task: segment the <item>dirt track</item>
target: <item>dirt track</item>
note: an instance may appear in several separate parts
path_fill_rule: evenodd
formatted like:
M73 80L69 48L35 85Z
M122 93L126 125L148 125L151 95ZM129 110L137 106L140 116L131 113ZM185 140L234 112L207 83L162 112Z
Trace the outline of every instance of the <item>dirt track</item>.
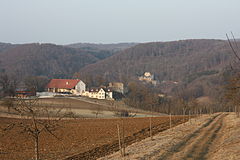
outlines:
M220 114L215 116L197 130L185 138L179 143L173 146L169 151L157 158L162 160L165 159L183 159L181 160L189 159L200 160L207 159L208 153L217 137L217 136L221 129L223 124L223 120L226 115L227 114Z
M103 160L166 160L164 159L173 160L187 160L192 159L196 160L213 159L231 159L236 160L240 158L240 148L236 145L240 143L240 138L238 130L240 123L240 119L237 119L233 113L218 113L213 115L204 115L204 116L195 118L189 122L186 123L160 133L154 136L154 140L151 140L148 138L140 142L133 144L126 148L127 155L125 157L121 157L119 152L113 154L99 159ZM226 154L221 154L224 152Z

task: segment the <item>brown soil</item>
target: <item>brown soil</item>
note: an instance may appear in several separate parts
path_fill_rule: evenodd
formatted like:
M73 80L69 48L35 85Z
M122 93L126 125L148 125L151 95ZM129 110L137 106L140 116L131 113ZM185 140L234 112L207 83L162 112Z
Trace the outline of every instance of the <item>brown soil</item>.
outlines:
M52 136L46 133L40 134L40 155L42 159L95 159L106 155L118 150L117 139L117 123L121 128L122 120L120 119L81 119L77 120L69 120L61 121L59 125L63 126L54 133L61 139L58 140ZM25 133L21 133L21 131L17 128L13 128L12 130L8 131L4 134L0 134L0 159L9 160L15 160L30 159L34 157L34 145L33 140L30 136ZM126 141L127 145L131 144L135 142L143 139L149 136L149 118L124 118L124 123L125 129ZM153 123L153 133L155 134L169 128L169 117L154 117L152 121ZM20 121L24 121L25 124L27 120L12 119L6 118L0 118L0 127L2 128L6 127L9 123L15 123ZM173 125L177 125L187 120L181 116L177 116L173 118Z

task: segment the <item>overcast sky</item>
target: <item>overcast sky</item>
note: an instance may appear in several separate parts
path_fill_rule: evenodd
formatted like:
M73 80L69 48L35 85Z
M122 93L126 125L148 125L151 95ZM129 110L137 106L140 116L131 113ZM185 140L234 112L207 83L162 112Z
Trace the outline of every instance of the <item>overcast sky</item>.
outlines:
M239 18L240 12L240 0L0 0L0 42L19 43L44 42L48 43L65 44L80 42L101 43L136 42L163 41L168 41L186 39L225 39L225 34L232 31L236 37L240 37L240 22Z

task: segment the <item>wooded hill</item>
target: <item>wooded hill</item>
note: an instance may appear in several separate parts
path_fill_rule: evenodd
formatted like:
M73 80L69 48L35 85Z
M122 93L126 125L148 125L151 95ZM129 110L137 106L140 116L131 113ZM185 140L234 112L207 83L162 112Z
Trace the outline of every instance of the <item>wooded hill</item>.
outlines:
M140 44L125 50L108 58L86 66L79 71L84 76L91 76L95 77L101 75L108 81L124 81L127 79L136 79L145 72L149 72L153 73L159 82L168 81L177 81L181 87L185 89L189 87L195 90L201 90L201 94L198 96L212 94L211 89L222 84L222 75L224 70L229 65L233 58L232 52L227 42L222 40L208 40L203 39L199 40L185 40L169 42L156 42Z
M100 59L104 59L111 56L116 53L123 50L134 46L138 44L136 43L125 43L107 44L102 44L84 43L74 43L76 44L65 45L68 47L79 49L79 48L86 51L91 52L91 54L95 56Z
M138 44L139 43L124 43L108 44L101 44L85 43L74 43L76 44L72 44L66 45L66 46L74 48L88 49L93 50L103 50L107 51L114 52L120 51L134 46Z
M112 47L113 51L108 50L108 48L105 49L104 46L99 45L100 49L89 46L88 48L79 46L75 48L70 47L51 44L38 44L40 43L28 44L16 45L4 43L0 43L0 68L8 73L13 74L18 74L18 78L23 78L29 76L46 76L49 78L71 78L75 72L79 71L83 67L89 64L91 64L114 54L115 52L114 46ZM115 47L119 46L116 43Z
M0 53L11 48L15 47L17 45L15 45L8 43L0 43Z

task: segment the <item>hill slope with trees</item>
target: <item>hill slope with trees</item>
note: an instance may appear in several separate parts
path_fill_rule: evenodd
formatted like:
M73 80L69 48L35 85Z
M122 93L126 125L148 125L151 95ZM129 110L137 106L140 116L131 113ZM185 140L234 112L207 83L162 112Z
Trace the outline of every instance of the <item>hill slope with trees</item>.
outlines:
M211 40L201 39L199 40L185 40L169 42L156 42L140 44L125 50L108 58L86 66L80 70L80 74L85 77L90 77L103 76L104 79L108 81L124 81L133 79L137 79L137 77L143 75L144 72L149 72L153 73L159 82L170 81L179 82L184 89L189 86L194 88L197 84L204 88L208 88L206 86L210 86L216 80L220 81L220 78L224 70L232 61L232 53L227 41L221 40ZM219 81L217 85L222 84ZM205 86L201 86L203 83Z
M17 73L20 77L35 76L46 76L50 78L71 78L73 74L86 65L94 63L100 60L110 56L116 52L111 51L111 52L106 49L102 48L101 50L96 48L74 48L65 46L50 44L41 44L37 43L29 44L18 44L18 45L6 43L0 43L0 53L1 57L0 62L0 67L2 71L3 69L6 73L13 74Z
M100 59L104 59L108 57L113 55L118 52L134 46L138 44L136 43L125 43L107 44L103 44L85 43L74 43L76 44L65 45L68 47L82 49L86 51L89 51L93 53L93 55Z
M16 45L4 43L0 43L0 72L4 71L9 74L13 74L19 79L24 79L30 76L44 76L48 78L71 78L75 75L88 83L92 80L92 84L99 81L98 85L112 81L120 81L126 84L131 81L135 80L145 72L149 72L153 73L158 81L158 87L163 91L167 93L173 93L182 88L181 90L188 90L187 94L195 95L195 97L206 95L215 95L217 88L223 84L222 76L227 74L226 68L232 61L233 57L232 52L227 41L221 40L211 40L201 39L199 40L185 40L169 42L155 42L139 44L117 44L113 45L89 44L78 44L67 46L63 46L51 44L28 44ZM168 86L163 82L178 82L178 85L172 85Z

